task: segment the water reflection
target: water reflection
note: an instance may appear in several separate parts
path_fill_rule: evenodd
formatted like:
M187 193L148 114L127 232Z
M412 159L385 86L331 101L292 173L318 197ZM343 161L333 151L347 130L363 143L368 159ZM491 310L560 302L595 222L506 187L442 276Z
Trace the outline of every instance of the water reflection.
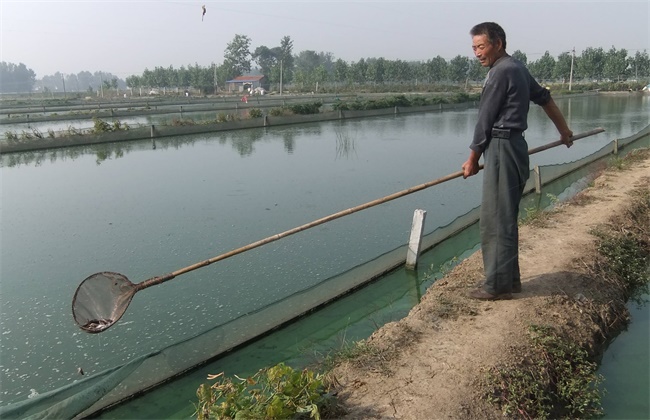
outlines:
M351 134L349 129L343 124L338 124L334 126L334 132L336 136L336 158L349 158L353 153L356 158L355 138Z

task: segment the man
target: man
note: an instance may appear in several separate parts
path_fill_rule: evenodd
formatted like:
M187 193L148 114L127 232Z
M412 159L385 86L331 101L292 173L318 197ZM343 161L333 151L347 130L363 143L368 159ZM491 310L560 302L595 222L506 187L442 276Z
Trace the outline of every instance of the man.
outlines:
M506 53L506 32L497 24L490 21L474 26L471 30L474 54L483 66L489 68L480 100L478 118L468 160L462 166L465 179L478 173L480 156L484 157L484 175L480 221L481 243L485 275L483 287L469 293L469 297L481 300L493 300L512 299L512 294L522 291L518 259L518 227L517 220L520 200L529 174L528 146L524 138L530 102L540 105L557 128L563 143L570 147L573 134L547 89L541 87L532 77L524 65Z

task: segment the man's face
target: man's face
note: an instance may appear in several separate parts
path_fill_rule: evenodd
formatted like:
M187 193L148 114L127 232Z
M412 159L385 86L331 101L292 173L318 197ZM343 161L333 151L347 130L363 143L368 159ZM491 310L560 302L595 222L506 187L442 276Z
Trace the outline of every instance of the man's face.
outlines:
M501 41L497 39L496 45L491 44L488 39L487 35L477 35L472 37L473 43L472 48L476 56L483 67L490 67L501 55Z

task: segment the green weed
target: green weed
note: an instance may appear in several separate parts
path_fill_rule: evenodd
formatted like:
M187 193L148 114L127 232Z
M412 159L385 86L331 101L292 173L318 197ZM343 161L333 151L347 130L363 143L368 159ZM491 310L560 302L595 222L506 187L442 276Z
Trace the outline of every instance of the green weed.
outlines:
M113 131L113 127L108 123L107 122L96 117L93 117L93 133L99 134L100 133L104 133Z
M600 226L594 229L590 233L597 237L597 250L604 260L600 266L604 276L624 289L626 297L637 303L643 303L642 295L649 293L650 271L650 191L646 188L635 191L632 206L624 212L618 215L618 221L607 226Z
M291 105L287 107L292 113L302 115L314 114L318 114L323 104L320 100L312 103L298 104Z
M324 376L307 369L298 371L282 363L272 367L259 370L256 374L246 378L234 377L227 377L222 373L207 377L217 381L212 385L203 384L197 389L198 402L195 406L196 410L195 415L199 420L212 418L221 419L293 419L310 418L319 419L331 416L336 405L336 398L330 391L330 385Z
M14 143L18 141L19 140L18 136L15 132L11 131L6 131L5 133L5 137L9 142Z
M272 108L268 111L269 115L274 116L282 116L285 114L285 110L283 108L279 107L274 107L276 108Z
M248 114L250 118L259 118L263 117L263 113L261 109L257 108L251 108Z
M531 346L517 363L491 368L485 378L486 392L485 397L488 401L500 407L505 416L542 419L557 418L583 418L596 417L602 415L601 396L597 385L603 381L603 377L597 374L597 364L590 360L588 353L577 344L559 335L552 327L531 325L529 331Z

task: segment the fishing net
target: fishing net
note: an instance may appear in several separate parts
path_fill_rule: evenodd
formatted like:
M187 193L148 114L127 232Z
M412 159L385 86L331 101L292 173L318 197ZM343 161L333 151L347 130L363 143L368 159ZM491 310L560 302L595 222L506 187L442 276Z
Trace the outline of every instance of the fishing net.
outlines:
M100 333L115 323L127 309L136 290L133 284L122 274L111 272L102 272L94 274L83 281L78 288L73 298L72 306L73 310L73 316L80 328L89 333Z

